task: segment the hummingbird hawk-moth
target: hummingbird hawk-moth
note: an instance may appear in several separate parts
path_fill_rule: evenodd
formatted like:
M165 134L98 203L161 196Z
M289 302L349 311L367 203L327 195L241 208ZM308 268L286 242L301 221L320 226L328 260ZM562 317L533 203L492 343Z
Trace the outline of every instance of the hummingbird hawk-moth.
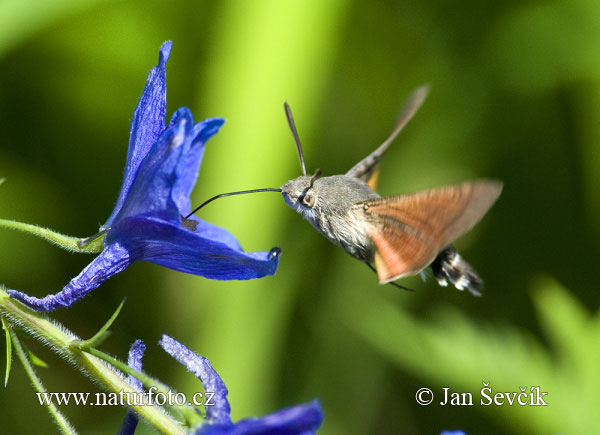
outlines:
M474 295L479 295L483 283L473 268L459 256L452 243L479 222L501 193L502 183L495 180L478 180L414 193L382 197L374 191L377 181L379 164L384 153L422 104L428 92L428 87L424 86L417 89L409 98L391 135L376 149L343 175L321 176L320 169L313 175L307 175L301 146L294 120L288 104L284 104L287 120L296 143L303 174L283 185L281 191L286 203L304 217L322 234L335 244L376 271L380 283L390 283L400 278L417 274L430 266L439 285L446 286L449 282L460 290L466 289Z
M377 273L380 283L390 283L401 288L407 289L393 282L400 278L418 274L429 266L440 286L447 286L449 282L460 290L466 289L474 295L480 295L483 283L473 268L457 252L452 243L479 222L501 193L502 183L496 180L478 180L414 193L382 197L375 192L381 158L390 145L417 111L427 96L428 86L421 86L410 96L391 135L376 149L344 174L324 177L319 169L312 176L307 174L301 145L290 107L283 103L288 123L296 144L303 175L287 182L280 188L269 188L223 193L207 200L182 219L186 220L195 212L217 198L234 195L270 191L281 192L286 203L312 224L321 234L353 256L366 264Z

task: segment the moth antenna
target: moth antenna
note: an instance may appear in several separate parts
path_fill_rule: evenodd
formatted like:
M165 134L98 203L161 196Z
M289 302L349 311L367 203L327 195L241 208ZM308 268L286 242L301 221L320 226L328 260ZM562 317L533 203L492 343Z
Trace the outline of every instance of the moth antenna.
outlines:
M415 292L415 290L400 285L394 282L391 281L387 283L395 287L406 291ZM377 271L373 265L368 262L365 261L365 263L373 272L377 274Z
M302 147L300 141L291 109L287 102L284 102L284 108L289 127L291 131L295 141L297 148L298 154L300 161L302 172L305 177L307 173L304 160Z
M281 188L263 188L261 189L256 189L241 191L232 192L224 193L214 196L207 200L197 207L184 217L184 219L187 219L203 207L213 201L219 198L230 196L245 194L263 192L281 192Z
M312 188L314 183L317 179L321 177L322 173L322 171L319 167L311 178L310 185L309 183L309 188Z

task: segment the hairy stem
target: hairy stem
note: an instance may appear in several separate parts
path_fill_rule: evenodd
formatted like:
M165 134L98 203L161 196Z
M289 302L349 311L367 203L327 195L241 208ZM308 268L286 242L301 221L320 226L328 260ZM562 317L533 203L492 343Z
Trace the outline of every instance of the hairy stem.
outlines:
M39 393L46 393L47 391L40 379L37 375L18 337L13 329L11 328L6 332L9 333L16 353L22 364L35 389ZM45 405L63 434L72 435L77 433L77 432L62 413L58 409L53 403L47 402Z
M77 253L100 253L103 249L103 233L99 233L94 239L86 238L80 238L67 236L49 229L30 224L4 219L0 219L0 227L12 229L25 232L45 240L66 250Z
M31 335L44 343L60 355L71 362L83 372L103 386L106 390L116 393L138 393L118 373L99 358L86 352L78 347L75 343L79 342L80 338L65 328L54 323L41 316L41 315L10 298L6 291L0 288L0 313L14 326L19 326ZM181 425L157 406L146 404L131 406L137 413L160 432L170 434L182 434L186 432Z

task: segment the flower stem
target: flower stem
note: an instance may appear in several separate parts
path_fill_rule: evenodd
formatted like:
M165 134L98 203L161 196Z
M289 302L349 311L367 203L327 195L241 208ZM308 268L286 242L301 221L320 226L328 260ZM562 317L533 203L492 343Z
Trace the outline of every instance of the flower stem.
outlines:
M94 336L88 340L74 341L71 343L71 347L76 347L97 357L126 374L134 377L141 381L147 388L154 387L161 393L168 395L170 390L173 394L173 390L158 380L151 377L140 371L134 369L128 365L101 351L96 349L110 334L109 329L117 318L125 302L125 298L123 300L110 318ZM173 405L171 409L175 411L179 417L184 418L190 427L194 427L199 421L199 416L195 409L190 406L185 406Z
M144 386L149 387L156 387L156 391L168 395L171 390L171 394L175 394L173 390L163 383L149 376L144 373L131 368L126 364L105 353L94 348L81 348L84 350L117 368L127 374L133 376L141 381ZM173 405L171 408L184 418L190 427L194 427L203 420L198 413L191 406L183 406Z
M102 360L84 351L73 343L81 340L77 336L65 328L50 321L43 317L38 313L11 299L4 289L0 289L0 312L13 326L17 325L36 338L48 345L57 353L67 360L71 361L83 372L95 380L110 392L138 393L133 388ZM180 424L156 405L143 404L131 406L138 414L161 433L176 434L184 434L185 430Z
M0 227L9 228L28 233L41 238L66 250L77 253L100 253L103 249L103 233L99 233L96 238L90 241L90 238L80 238L67 236L49 229L12 220L0 219Z
M35 389L39 393L46 393L47 391L40 379L37 375L18 337L13 329L9 327L6 334L10 334L10 336L14 346L15 352L22 364ZM65 417L52 402L46 402L45 404L48 410L56 422L62 433L72 435L77 433L77 432Z

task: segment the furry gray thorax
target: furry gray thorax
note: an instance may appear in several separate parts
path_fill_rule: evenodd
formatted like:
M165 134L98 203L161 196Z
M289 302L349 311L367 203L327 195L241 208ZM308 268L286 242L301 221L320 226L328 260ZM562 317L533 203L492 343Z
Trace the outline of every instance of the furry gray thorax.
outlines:
M356 215L357 211L352 208L355 204L380 197L362 180L344 175L335 175L316 179L310 187L312 176L301 176L288 182L281 187L283 196L287 204L303 216L307 220L320 232L335 244L341 247L354 257L366 261L372 261L373 247L366 223Z

